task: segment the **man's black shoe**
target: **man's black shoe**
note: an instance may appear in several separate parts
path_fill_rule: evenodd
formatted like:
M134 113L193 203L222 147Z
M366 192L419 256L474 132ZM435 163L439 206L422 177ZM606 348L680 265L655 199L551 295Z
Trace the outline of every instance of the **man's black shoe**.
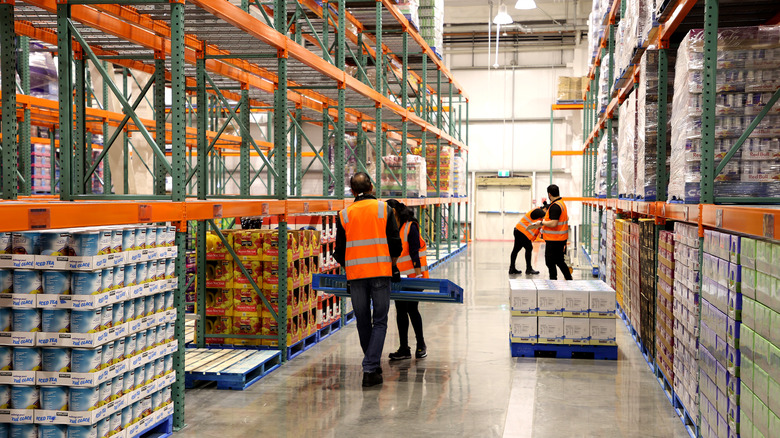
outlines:
M427 357L427 351L426 346L422 345L424 346L418 346L416 350L415 355L416 359L421 359Z
M514 268L510 268L509 271L509 275L514 275L521 274L522 272L517 270Z
M372 387L383 383L383 378L380 372L375 371L368 373L364 373L363 377L362 386L365 387Z
M411 352L410 348L408 348L400 347L397 352L391 353L389 355L389 359L392 361L402 360L407 359L411 359Z
M528 275L537 275L541 273L538 271L532 270L534 269L529 269L528 271L527 269L525 273Z

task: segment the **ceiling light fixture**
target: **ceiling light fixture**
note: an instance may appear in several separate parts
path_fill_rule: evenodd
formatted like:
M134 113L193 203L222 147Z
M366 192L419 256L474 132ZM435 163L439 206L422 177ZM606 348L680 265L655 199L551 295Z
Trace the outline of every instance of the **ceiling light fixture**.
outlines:
M509 14L508 15L506 4L505 6L502 2L499 7L499 11L493 20L493 23L497 25L507 25L513 23L513 20Z
M534 9L538 8L534 0L517 0L516 4L515 5L515 9L522 10L528 10Z

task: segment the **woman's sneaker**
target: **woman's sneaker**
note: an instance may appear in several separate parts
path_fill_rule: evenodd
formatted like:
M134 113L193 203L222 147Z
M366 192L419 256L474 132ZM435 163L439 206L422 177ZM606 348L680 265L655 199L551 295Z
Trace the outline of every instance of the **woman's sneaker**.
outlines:
M418 346L415 353L415 358L420 359L425 358L427 355L427 351L426 346L422 345L424 346Z
M392 361L408 359L411 359L411 352L410 348L406 347L407 348L401 347L396 352L392 353L389 354L389 359Z

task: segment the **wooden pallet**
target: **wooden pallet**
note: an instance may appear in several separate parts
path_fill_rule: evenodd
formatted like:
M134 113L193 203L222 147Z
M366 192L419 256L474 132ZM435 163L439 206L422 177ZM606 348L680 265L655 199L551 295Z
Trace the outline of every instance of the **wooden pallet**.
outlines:
M281 365L281 353L276 350L217 349L194 349L186 349L185 356L185 386L192 389L197 381L217 381L217 389L244 390Z
M194 343L195 339L196 327L196 320L185 320L185 345L187 344Z

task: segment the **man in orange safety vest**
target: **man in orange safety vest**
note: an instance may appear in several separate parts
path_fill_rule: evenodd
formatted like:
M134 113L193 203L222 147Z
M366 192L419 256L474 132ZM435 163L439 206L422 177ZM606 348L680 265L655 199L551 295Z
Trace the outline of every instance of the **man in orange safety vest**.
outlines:
M567 208L560 195L559 187L554 184L547 187L547 190L550 201L550 206L543 220L533 225L536 228L541 227L541 233L546 245L545 256L545 262L549 272L550 280L557 280L557 268L561 270L566 280L572 280L571 272L565 261L565 255L569 232Z
M393 209L373 196L373 185L368 174L359 171L350 179L350 186L355 199L353 204L338 213L336 243L333 255L335 259L345 270L348 283L348 288L354 309L360 342L364 355L362 364L364 373L362 384L365 388L383 383L380 361L386 334L390 300L391 280L400 282L400 273L395 264L402 251L402 245ZM371 312L373 304L373 317Z

